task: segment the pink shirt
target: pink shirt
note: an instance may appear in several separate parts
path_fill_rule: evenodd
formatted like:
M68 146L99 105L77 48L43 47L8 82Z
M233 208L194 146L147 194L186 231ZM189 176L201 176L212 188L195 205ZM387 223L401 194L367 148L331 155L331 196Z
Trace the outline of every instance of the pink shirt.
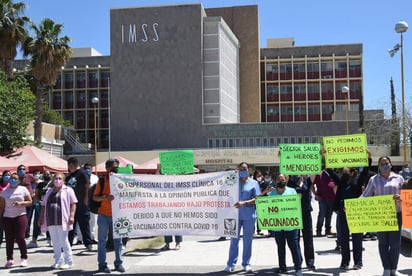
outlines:
M25 200L25 197L30 195L28 190L24 187L22 186L18 186L14 189L12 188L8 188L2 191L0 195L2 197L5 199L5 203L4 212L3 216L9 218L13 218L21 216L26 214L26 206L13 206L14 203L18 201L21 202Z
M63 231L68 231L73 230L73 225L69 223L71 205L76 203L78 202L73 189L65 185L64 184L60 191L61 195L60 197L61 199L62 222L62 224ZM47 214L47 202L50 195L53 191L54 188L49 188L47 191L41 204L45 210L41 228L43 232L47 231L47 220L46 222Z

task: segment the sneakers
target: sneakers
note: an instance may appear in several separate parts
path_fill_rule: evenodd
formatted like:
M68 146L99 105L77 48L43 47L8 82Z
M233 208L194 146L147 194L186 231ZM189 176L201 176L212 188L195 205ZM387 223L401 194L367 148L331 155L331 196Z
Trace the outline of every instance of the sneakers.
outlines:
M68 269L72 268L73 264L71 263L66 263L62 265L59 267L62 269Z
M349 265L345 264L341 264L339 268L343 270L348 270L349 269Z
M39 247L38 246L37 242L35 241L31 241L27 246L28 249L35 248Z
M59 262L55 263L49 267L52 269L60 269L62 265L62 263L57 263Z
M181 248L181 247L180 243L176 243L175 250L180 250Z
M245 267L244 265L244 271L247 272L252 272L253 271L250 265L246 265Z
M110 271L109 267L105 266L106 267L100 267L98 270L99 273L111 273L111 269Z
M27 259L21 259L21 261L20 266L23 267L27 267L28 266L28 262Z
M170 247L168 243L164 245L161 249L161 250L166 251L166 250L170 250Z
M87 251L91 252L92 250L93 252L93 248L92 244L88 244L86 247Z
M115 267L115 271L121 272L122 273L126 271L123 265L121 264Z
M5 268L10 268L14 266L14 261L12 260L7 260L6 265L5 263Z
M48 247L52 247L52 242L49 238L47 241L47 245Z
M275 269L274 272L274 273L278 274L287 273L287 268L277 268L279 269Z
M225 266L227 267L223 270L226 272L234 272L235 268L234 266Z
M303 276L302 270L300 268L298 271L297 269L295 275L298 276Z
M353 267L354 270L359 270L363 267L361 265L355 264Z

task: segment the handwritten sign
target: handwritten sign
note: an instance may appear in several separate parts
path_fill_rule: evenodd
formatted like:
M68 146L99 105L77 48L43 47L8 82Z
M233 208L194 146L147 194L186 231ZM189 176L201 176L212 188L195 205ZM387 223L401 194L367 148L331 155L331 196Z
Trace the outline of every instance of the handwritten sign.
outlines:
M368 162L367 143L366 134L354 134L356 135L351 135L333 136L323 137L323 143L326 154L325 157L325 163L327 168L359 167L368 166Z
M401 192L402 216L402 220L403 228L412 228L412 189L402 189Z
M194 157L193 150L180 150L182 151L177 151L163 152L159 153L159 157L161 166L161 170L162 174L174 175L181 174L192 174L194 171Z
M286 195L282 196L276 196L256 197L256 207L258 220L258 224L261 229L274 230L286 230L301 229L303 228L300 195Z
M238 229L238 209L233 206L239 199L239 186L238 173L234 171L219 172L187 175L160 175L114 174L110 176L111 193L116 197L112 202L114 230L114 237L132 237L174 235L195 235L216 236L237 237Z
M321 165L320 144L279 144L280 154L280 173L289 175L312 174L319 174L321 171Z
M395 203L392 195L386 195L384 196L375 196L344 200L347 222L351 233L377 232L394 231L399 230L398 226Z

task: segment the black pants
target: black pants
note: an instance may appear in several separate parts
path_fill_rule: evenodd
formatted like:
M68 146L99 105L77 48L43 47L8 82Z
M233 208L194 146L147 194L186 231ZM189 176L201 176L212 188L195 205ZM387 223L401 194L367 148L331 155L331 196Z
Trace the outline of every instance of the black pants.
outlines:
M76 208L75 217L74 219L73 230L69 231L68 237L70 245L71 245L72 247L75 234L76 223L77 224L78 222L82 236L83 242L86 247L91 244L92 244L91 234L89 221L90 219L90 212L87 206L82 202L78 202Z
M314 254L313 233L313 228L311 212L302 212L303 229L302 230L303 241L304 249L304 254L305 262L308 267L314 266L314 259L315 255Z

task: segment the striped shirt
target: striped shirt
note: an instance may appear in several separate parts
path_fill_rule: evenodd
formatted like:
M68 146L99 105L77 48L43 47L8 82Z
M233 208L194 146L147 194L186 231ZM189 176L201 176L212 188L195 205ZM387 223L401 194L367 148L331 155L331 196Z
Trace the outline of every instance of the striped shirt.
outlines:
M364 197L372 196L389 195L400 195L400 191L402 186L404 182L404 178L400 175L393 172L391 172L388 178L385 178L379 174L371 177L367 185L367 186L362 195ZM400 201L396 201L396 208L397 212L401 212L401 205Z

